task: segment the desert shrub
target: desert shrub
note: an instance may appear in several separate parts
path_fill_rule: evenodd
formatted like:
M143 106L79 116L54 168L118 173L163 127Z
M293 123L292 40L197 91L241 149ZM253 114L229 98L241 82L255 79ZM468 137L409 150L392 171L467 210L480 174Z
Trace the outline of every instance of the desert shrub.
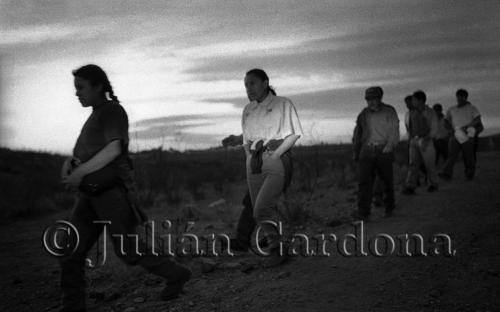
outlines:
M246 177L244 154L241 149L215 148L206 150L178 152L180 151L157 149L131 154L134 162L138 198L144 208L151 207L160 200L172 205L179 205L189 193L193 199L202 199L207 196L203 191L207 187L213 187L217 197L223 197L234 183L244 183ZM0 148L0 217L17 216L29 216L40 213L71 208L74 200L74 194L65 190L60 181L60 168L66 156L39 152L16 151ZM357 166L352 159L352 147L347 144L322 144L314 146L295 146L291 155L294 160L293 191L298 197L287 204L288 217L293 220L299 220L307 213L300 210L312 197L319 184L319 177L326 178L334 185L341 188L349 188L357 178ZM396 181L403 181L408 161L408 146L406 142L400 142L395 153L395 171ZM480 143L480 148L495 146L490 141L496 142L498 138L494 137L487 141L483 139Z

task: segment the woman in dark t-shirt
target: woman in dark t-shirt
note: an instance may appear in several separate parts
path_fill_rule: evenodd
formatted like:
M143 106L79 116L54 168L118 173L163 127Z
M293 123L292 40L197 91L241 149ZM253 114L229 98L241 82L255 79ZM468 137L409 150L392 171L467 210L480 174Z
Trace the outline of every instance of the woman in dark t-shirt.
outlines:
M145 217L137 206L133 196L133 179L131 162L128 156L128 120L126 112L119 102L104 71L96 65L87 65L73 71L76 95L83 107L92 107L92 113L85 123L74 147L73 156L66 160L62 169L62 180L68 187L79 189L77 201L71 215L70 222L79 233L79 241L75 250L61 259L61 284L63 296L63 311L85 311L85 287L84 266L87 253L97 240L105 227L107 232L113 236L129 237L137 233L136 226L145 221ZM116 255L129 265L142 265L148 272L164 277L168 283L160 295L166 301L178 296L184 285L190 278L192 272L167 257L160 257L154 254L147 254L149 250L144 241L139 241L138 253L128 244L114 245ZM112 165L117 178L105 188L90 190L82 187L89 176L98 174Z

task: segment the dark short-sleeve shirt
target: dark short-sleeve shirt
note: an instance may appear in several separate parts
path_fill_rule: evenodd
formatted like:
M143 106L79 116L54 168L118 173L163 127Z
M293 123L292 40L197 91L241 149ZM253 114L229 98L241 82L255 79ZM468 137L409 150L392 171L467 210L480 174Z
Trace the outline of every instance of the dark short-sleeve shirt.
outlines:
M92 113L84 124L73 151L73 155L78 158L83 162L87 161L111 142L115 140L120 140L122 145L122 154L115 160L117 161L128 156L128 145L129 141L128 128L128 117L123 107L119 104L115 102L107 102L107 103L94 108Z
M431 130L431 126L429 120L425 117L423 113L417 110L411 110L410 113L410 126L409 131L410 137L414 137L416 136L421 137L425 137L429 135L430 135Z

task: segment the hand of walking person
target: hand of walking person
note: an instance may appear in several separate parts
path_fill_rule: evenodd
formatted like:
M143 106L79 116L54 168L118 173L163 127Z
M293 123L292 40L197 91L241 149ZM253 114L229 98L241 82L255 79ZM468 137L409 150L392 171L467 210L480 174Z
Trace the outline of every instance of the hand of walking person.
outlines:
M62 178L62 183L65 184L68 189L74 188L78 188L84 176L81 171L77 168L70 174Z
M78 158L74 157L70 157L66 158L63 164L61 171L61 178L63 179L70 175L75 168L75 167L80 165L82 163L81 162Z
M69 158L66 158L61 169L61 179L63 179L69 175L71 171L72 167L71 165L71 161L72 157L67 157Z
M391 153L393 151L393 147L390 145L386 145L383 150L382 152L385 153Z

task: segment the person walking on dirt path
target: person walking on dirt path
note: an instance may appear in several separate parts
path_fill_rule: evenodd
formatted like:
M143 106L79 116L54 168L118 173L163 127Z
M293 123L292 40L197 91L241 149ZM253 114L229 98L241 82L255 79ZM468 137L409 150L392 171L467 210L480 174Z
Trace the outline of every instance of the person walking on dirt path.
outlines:
M62 169L62 181L69 187L78 189L78 196L69 221L79 232L79 243L74 252L63 257L60 262L61 266L62 311L86 311L84 270L86 255L103 231L104 224L93 221L106 221L106 231L111 235L123 235L122 237L136 233L136 227L146 221L145 215L138 206L136 201L131 159L128 154L129 137L128 132L128 117L115 94L106 74L99 66L90 64L79 68L73 71L76 96L83 107L92 107L92 112L83 127L74 147L73 156L66 160ZM167 285L161 292L162 299L169 300L177 297L182 290L183 286L190 278L191 274L190 270L176 263L171 258L136 254L129 244L119 244L113 240L115 252L126 264L143 266L147 271L166 279ZM145 244L142 240L139 244L140 250L146 250ZM93 179L91 184L89 179Z
M287 181L291 176L292 170L291 149L296 142L304 134L294 104L288 98L277 96L275 91L269 84L269 76L261 69L252 69L246 73L244 81L247 95L250 102L245 106L242 116L243 144L246 156L247 181L255 219L258 227L257 231L262 230L266 238L268 246L264 252L269 255L263 265L269 267L283 263L287 259L283 248L284 243L272 222L277 223L277 203Z
M445 117L453 131L453 135L449 138L449 156L440 175L442 179L449 180L452 178L454 166L460 152L462 151L465 169L465 174L466 180L473 180L475 173L476 162L475 149L478 147L476 141L480 132L484 129L478 109L468 101L468 92L464 89L460 89L456 91L457 105L449 108Z
M405 127L408 135L409 131L410 119L410 115L411 111L415 109L412 102L412 95L407 95L404 100L407 108L407 110L405 114ZM420 173L417 180L417 186L420 186L428 183L427 180L427 175L426 171L425 166L422 162L420 168ZM410 150L409 137L408 140L408 145L407 154L408 152L407 162L409 165L410 159ZM423 176L424 180L422 184L420 180L421 176Z
M436 113L438 120L438 126L436 136L434 140L434 144L436 153L435 164L437 166L441 157L445 163L448 156L448 143L450 136L450 131L443 113L443 108L441 104L437 103L432 107Z
M381 87L376 86L366 89L365 98L367 105L357 117L353 138L354 160L358 162L359 172L358 209L352 213L352 217L357 220L369 221L372 198L374 180L376 175L381 179L384 189L385 217L391 216L395 207L393 172L394 151L399 141L399 119L394 108L391 106L382 102L383 95L383 91Z
M434 192L438 190L438 180L435 165L435 152L433 140L436 135L437 129L437 117L433 109L426 105L426 95L423 91L419 90L412 94L412 103L415 109L411 111L409 121L409 131L408 135L409 143L409 168L407 176L406 185L402 192L405 195L415 194L415 189L417 186L417 182L421 165L423 163L426 171L428 184L427 192Z

